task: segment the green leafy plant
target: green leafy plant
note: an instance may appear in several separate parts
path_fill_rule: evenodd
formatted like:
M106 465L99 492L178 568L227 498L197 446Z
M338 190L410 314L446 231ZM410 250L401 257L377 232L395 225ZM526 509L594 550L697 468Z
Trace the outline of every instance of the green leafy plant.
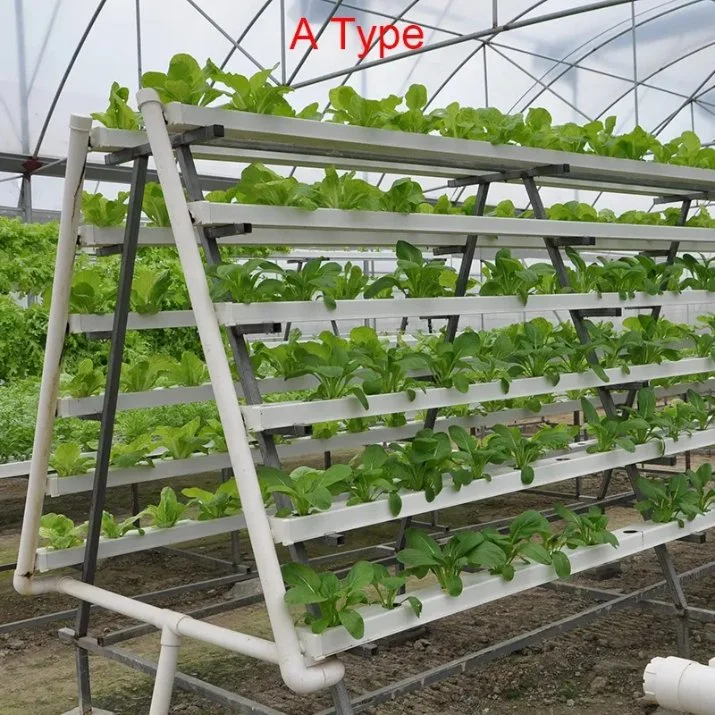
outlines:
M128 87L123 87L116 82L113 82L109 94L109 105L105 112L91 114L92 119L96 120L108 128L135 131L140 130L139 117L137 112L128 107L129 91Z
M555 563L552 555L544 544L553 536L548 522L542 514L532 510L528 510L512 520L507 533L502 534L492 529L485 529L482 533L487 540L501 549L503 553L503 561L489 569L494 573L498 573L507 581L512 580L515 574L515 562L521 561L526 562L531 561L546 565L553 565L557 570L558 577L566 577L570 571L570 564L567 573L566 564L563 558L557 557ZM535 536L541 540L535 541Z
M639 476L637 482L638 493L643 498L636 503L636 508L649 519L657 523L667 523L675 520L682 529L686 520L690 521L703 512L700 506L698 492L690 488L688 477L683 473L663 480Z
M272 467L262 466L258 467L258 474L264 489L270 494L284 494L290 498L293 509L281 509L277 510L277 516L282 517L289 516L294 513L299 516L305 516L315 511L324 511L331 507L333 496L345 490L351 475L351 468L347 465L334 465L324 471L305 466L296 468L289 474Z
M213 87L209 81L212 77L213 63L208 63L202 68L192 56L183 53L172 56L167 73L153 71L144 73L141 78L142 87L152 88L158 91L161 101L165 103L174 102L204 106L208 105L225 93Z
M57 446L49 459L49 466L56 472L59 477L66 477L83 474L93 468L95 461L94 457L84 456L82 453L80 444L76 442L63 442Z
M312 605L317 607L319 613L315 614L308 611L300 619L311 627L313 633L320 634L329 628L342 625L354 639L361 639L364 634L364 621L356 606L367 603L368 599L364 591L373 581L373 565L364 561L358 561L342 580L330 572L318 573L307 565L296 563L285 564L282 568L283 577L288 587L285 596L286 603L290 605Z
M166 307L166 302L170 295L172 284L172 276L169 270L156 271L149 268L141 268L136 272L131 289L131 309L142 315L153 315Z
M61 550L83 545L86 536L87 524L85 523L75 526L74 522L68 517L62 514L49 513L43 515L40 520L40 524L39 533L40 537L48 542L48 548L55 550Z
M224 482L213 492L198 487L184 488L181 493L190 500L186 507L198 506L199 510L198 521L205 521L225 517L235 514L240 510L241 506L235 479L231 478Z
M147 506L136 518L149 517L157 528L169 528L175 526L183 515L186 509L186 505L178 501L175 491L170 487L165 487L161 490L159 504Z
M617 448L624 449L629 452L635 452L637 440L636 435L650 432L650 423L642 418L618 418L600 417L592 403L584 398L581 398L581 409L584 415L586 432L596 441L586 449L588 453L607 452Z
M464 588L460 573L468 567L476 567L499 568L504 564L505 560L503 551L490 542L479 532L462 532L455 535L442 547L429 535L417 529L407 529L406 534L406 548L397 553L397 560L407 568L407 573L412 574L419 578L424 578L428 572L433 573L442 589L452 596L459 596Z
M578 514L570 510L561 504L557 504L554 508L556 513L564 522L564 526L561 532L553 536L548 543L550 549L561 549L565 547L571 549L581 547L608 544L617 547L619 542L616 536L607 529L608 518L600 508L593 506L584 514Z
M497 449L499 445L488 439L481 440L471 435L464 429L457 425L453 425L448 428L449 437L457 447L457 451L452 453L451 459L455 466L451 472L453 485L456 491L475 480L482 479L491 482L491 476L484 470L488 464L501 464L507 459L507 455Z
M160 184L155 182L148 182L145 187L142 205L142 211L149 219L148 227L170 227L170 220L162 189Z
M381 445L373 444L366 447L362 453L351 460L350 466L352 470L349 480L349 488L350 496L347 503L349 505L372 502L387 493L394 516L399 512L399 496L396 495L397 487L387 467L389 456L385 449ZM396 506L397 511L393 511Z
M397 603L397 597L403 593L407 582L406 576L399 574L392 574L386 567L381 564L373 564L373 578L371 583L380 605L387 610L391 610L402 603L408 603L415 615L420 616L422 609L422 603L417 597L408 595L402 602Z
M195 353L188 351L183 351L180 360L166 365L165 375L172 384L188 387L195 387L203 385L209 381L209 377L208 370L205 364Z
M260 259L250 259L241 263L231 263L212 266L206 270L209 277L212 297L216 301L229 299L241 303L248 303L268 301L281 299L282 284L279 280L264 281L266 273L282 273L281 269L274 263Z
M85 223L101 227L110 227L122 225L125 219L127 211L127 200L129 196L129 192L119 192L115 200L107 199L100 193L91 194L87 192L83 192L82 196L81 209Z
M123 392L138 392L152 390L166 374L171 366L171 361L162 356L151 355L146 357L138 357L127 363L123 363L120 375L120 387Z
M152 467L154 462L152 455L156 450L157 446L150 434L143 434L128 442L121 442L115 443L112 447L110 459L110 464L117 469L128 469L140 466L147 466Z
M424 429L417 433L412 441L404 443L394 443L390 445L392 452L385 469L400 487L412 491L424 491L426 500L432 502L443 488L443 474L450 470L452 450L449 438L445 433ZM400 495L396 492L390 495L390 505L393 514L397 514L401 508Z
M70 295L69 308L70 312L77 313L100 314L106 311L116 295L116 287L111 287L98 271L90 269L82 269L74 272Z
M538 288L549 284L549 280L554 277L554 269L548 264L538 262L528 267L518 259L513 258L509 249L500 249L497 253L493 262L483 260L482 265L484 280L480 288L479 294L483 296L506 296L515 295L519 297L522 303L526 304L530 293L536 292Z
M201 432L201 418L197 416L182 426L178 427L162 426L156 428L155 433L158 447L163 447L166 451L164 455L176 460L187 459L197 453L208 453L208 436Z
M372 298L386 291L396 289L404 294L408 298L429 298L446 296L452 292L456 283L456 270L446 266L442 260L426 260L419 249L405 241L399 240L396 245L397 267L394 273L382 276L376 280L366 288L364 294L365 298Z
M88 397L97 394L102 391L105 385L106 379L101 368L95 368L91 358L85 358L78 363L74 374L65 376L62 382L62 390L74 398Z
M133 516L121 521L117 521L115 517L107 511L103 511L101 523L101 535L108 539L115 539L123 537L132 531L136 531L140 536L146 532L139 526L138 517Z
M502 425L494 425L492 428L493 434L488 441L489 447L506 456L513 461L515 468L521 470L521 479L524 484L532 484L535 475L532 464L549 451L565 448L570 443L572 436L572 429L564 425L542 428L529 438L523 436L519 427L509 427Z

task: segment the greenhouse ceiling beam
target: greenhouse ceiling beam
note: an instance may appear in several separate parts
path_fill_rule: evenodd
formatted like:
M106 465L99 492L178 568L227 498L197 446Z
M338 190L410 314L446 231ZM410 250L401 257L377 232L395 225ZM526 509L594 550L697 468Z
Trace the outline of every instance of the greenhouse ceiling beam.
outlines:
M493 49L497 48L553 62L554 64L563 65L570 69L577 69L581 71L625 82L632 81L628 78L605 70L580 65L576 62L572 62L541 53L514 46L501 42L491 40L487 42ZM645 80L639 80L639 86L647 89L651 89L684 99L688 98L686 94L651 83ZM661 67L659 70L648 75L647 79L652 77L664 69L677 63L690 56L715 45L715 40L695 49ZM633 90L631 86L627 91L619 96L609 107L601 112L601 116L612 106ZM715 107L715 103L699 100L699 104L708 105Z
M499 33L530 26L592 11L625 4L632 0L602 0L601 2L591 3L580 7L570 8L532 18L527 18L492 27L428 45L418 49L398 53L381 59L364 62L360 65L328 73L293 85L296 89L320 83L332 79L343 77L347 75L407 58L412 58L416 56L458 45L463 43L488 37Z
M632 33L633 29L629 22L624 29L611 36L589 49L579 56L575 63L577 65L609 44L623 36ZM669 8L651 17L645 18L636 23L635 28L638 29L649 23L660 19L683 8L702 2L702 0L690 0L675 7ZM550 87L570 71L571 67L567 67L546 84ZM522 109L532 106L536 101L546 90L543 88L537 92L535 96L524 105ZM514 111L517 105L534 89L534 84L510 107L509 112ZM542 78L546 78L551 70L549 70L543 74ZM630 86L626 94L634 90ZM652 74L644 79L649 79L653 76ZM624 23L618 23L614 28ZM568 54L573 54L577 51L575 50ZM584 43L583 47L589 43Z
M126 184L131 182L131 167L121 166L108 166L103 163L87 162L85 176L86 180ZM25 165L28 160L27 155L11 152L0 152L0 173L16 174L19 181L26 172ZM65 177L65 160L54 157L41 156L34 159L42 165L30 174L37 175L61 178ZM226 189L236 184L236 179L207 175L199 176L202 185L206 190ZM149 169L148 176L148 181L159 181L155 171Z

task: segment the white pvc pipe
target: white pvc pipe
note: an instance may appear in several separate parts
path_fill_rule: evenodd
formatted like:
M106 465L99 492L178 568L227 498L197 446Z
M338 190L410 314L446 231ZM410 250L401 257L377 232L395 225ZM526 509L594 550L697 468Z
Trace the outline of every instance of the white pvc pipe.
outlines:
M87 601L106 609L149 624L160 630L169 627L174 634L190 637L225 648L231 651L272 663L279 663L279 655L275 643L267 640L195 620L184 614L168 609L161 608L67 577L55 579L38 580L36 584L45 586L50 585L50 589Z
M16 569L12 583L17 592L24 595L36 593L32 583L40 519L42 514L54 423L62 353L64 344L75 249L77 241L81 200L91 124L91 118L71 114L69 140L56 259L41 384L24 514Z
M137 94L137 99L163 191L174 237L181 262L202 345L218 411L228 438L228 448L264 595L267 610L279 655L279 665L284 682L295 692L306 694L334 685L342 679L344 672L343 664L334 659L311 667L305 666L291 615L284 601L285 591L277 555L236 393L231 388L233 381L212 300L210 296L204 268L164 119L163 109L157 91L143 88Z
M644 672L644 692L647 697L663 707L677 712L688 713L692 715L715 715L715 658L711 659L708 666L685 659L671 656L666 658L658 657L651 660Z
M155 679L149 715L168 715L170 708L175 676L177 667L180 638L168 627L164 627L161 636L161 647Z

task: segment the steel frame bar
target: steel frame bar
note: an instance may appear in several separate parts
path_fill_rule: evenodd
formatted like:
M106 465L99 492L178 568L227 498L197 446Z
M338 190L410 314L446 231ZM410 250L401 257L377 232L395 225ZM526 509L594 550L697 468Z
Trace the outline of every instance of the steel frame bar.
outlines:
M229 343L247 404L261 404L263 400L251 360L249 348L244 334L239 325L227 328ZM199 181L194 159L189 146L185 145L178 148L177 153L181 176L190 201L202 201L204 197ZM280 469L281 463L273 435L257 431L256 436L264 465ZM203 227L199 230L199 236L208 265L217 265L221 263L220 251L214 235ZM341 715L353 715L349 697L344 680L331 688L336 710ZM306 564L309 560L304 544L298 543L288 548L292 560ZM286 495L276 494L274 498L279 508L290 508L291 503ZM317 607L312 607L313 612L318 613ZM237 542L238 538L237 533L233 537Z
M107 481L120 382L120 376L130 304L130 296L137 250L142 206L149 157L143 156L135 159L133 176L125 229L124 249L121 262L116 306L113 322L112 336L109 356L94 480L88 522L88 527L81 578L84 582L93 583L95 578L102 518L106 495ZM75 650L79 697L79 708L81 715L92 713L90 676L87 653L81 649ZM76 638L87 636L90 614L90 604L82 601L77 611L74 633Z
M657 557L675 607L680 615L677 621L677 630L678 652L681 657L688 658L690 653L689 628L687 617L687 603L683 589L667 546L663 544L654 548ZM560 251L547 236L544 241L561 286L568 287L569 280ZM533 177L528 177L523 182L537 219L545 219L547 215L537 186ZM580 310L570 310L570 315L580 341L585 346L593 346L590 335ZM617 418L619 414L610 388L605 386L598 389L598 394L607 417ZM640 496L637 481L640 472L634 463L624 468L635 495ZM668 252L667 262L671 263L675 260L679 244L673 241ZM679 220L684 225L690 206L690 200L686 199L683 203ZM592 347L585 355L591 364L596 364L600 361L595 349ZM655 307L652 314L656 321L660 314L660 307ZM631 391L627 398L627 402L632 395L635 400L635 391Z

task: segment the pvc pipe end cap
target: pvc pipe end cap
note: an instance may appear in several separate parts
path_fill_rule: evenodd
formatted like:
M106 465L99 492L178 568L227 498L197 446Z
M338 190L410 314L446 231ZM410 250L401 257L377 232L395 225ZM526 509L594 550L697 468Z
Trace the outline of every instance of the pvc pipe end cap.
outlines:
M708 666L712 668L715 668L715 657L713 658L711 658L708 662Z
M161 103L160 97L158 93L155 89L151 88L142 88L137 92L136 97L139 109L141 109L142 105L149 102L156 102Z
M644 671L643 678L643 690L645 696L654 699L656 696L657 685L659 677L659 669L664 666L666 658L656 657L649 662Z
M92 123L92 118L88 116L84 115L79 115L71 114L70 117L69 125L72 130L86 131L87 132L91 129Z

